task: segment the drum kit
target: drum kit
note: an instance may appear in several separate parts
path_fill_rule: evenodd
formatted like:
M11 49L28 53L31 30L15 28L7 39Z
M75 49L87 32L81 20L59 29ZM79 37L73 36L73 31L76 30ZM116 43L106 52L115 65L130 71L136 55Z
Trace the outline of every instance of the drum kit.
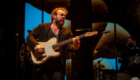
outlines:
M140 55L136 55L129 58L129 67L128 71L124 72L121 72L117 70L107 69L105 69L103 65L100 64L100 63L104 58L113 59L120 57L120 55L118 51L110 48L97 48L99 49L95 49L95 51L93 53L93 60L98 59L96 58L101 58L102 56L102 59L98 61L99 62L95 64L92 66L97 68L93 68L94 78L94 80L140 80L140 75L138 71L140 71ZM136 75L132 76L129 74L129 72Z

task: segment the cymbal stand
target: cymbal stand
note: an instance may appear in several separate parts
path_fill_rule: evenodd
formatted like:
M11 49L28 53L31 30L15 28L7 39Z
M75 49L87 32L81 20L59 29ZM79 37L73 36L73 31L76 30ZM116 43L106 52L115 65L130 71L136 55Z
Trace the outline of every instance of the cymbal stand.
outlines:
M117 61L118 61L116 57L116 70L118 71L118 62ZM118 51L116 47L114 45L115 50Z
M99 67L98 72L99 70L99 80L100 80L100 62L105 58L102 58L102 59L98 61Z

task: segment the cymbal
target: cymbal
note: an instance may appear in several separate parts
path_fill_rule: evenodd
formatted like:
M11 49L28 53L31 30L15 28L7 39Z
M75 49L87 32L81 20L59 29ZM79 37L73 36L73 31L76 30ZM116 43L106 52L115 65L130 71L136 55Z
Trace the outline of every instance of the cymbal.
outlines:
M95 49L93 53L93 59L96 59L101 57L111 59L116 58L120 56L119 52L113 49L109 48L97 48L99 49Z

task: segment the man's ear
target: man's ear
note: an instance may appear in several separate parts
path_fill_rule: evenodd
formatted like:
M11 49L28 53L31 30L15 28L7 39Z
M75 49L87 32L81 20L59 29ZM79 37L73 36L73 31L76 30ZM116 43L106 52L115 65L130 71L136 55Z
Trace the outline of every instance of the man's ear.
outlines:
M55 16L57 15L53 14L53 18L57 17Z

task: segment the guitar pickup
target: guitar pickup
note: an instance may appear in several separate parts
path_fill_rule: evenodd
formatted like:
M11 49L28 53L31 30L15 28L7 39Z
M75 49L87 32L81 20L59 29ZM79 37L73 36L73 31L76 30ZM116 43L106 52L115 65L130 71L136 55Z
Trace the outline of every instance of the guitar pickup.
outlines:
M41 53L38 54L46 53L45 52L45 48L40 48L42 49Z
M47 57L47 55L43 55L45 56L42 56L38 58L36 58L37 61L46 57Z

